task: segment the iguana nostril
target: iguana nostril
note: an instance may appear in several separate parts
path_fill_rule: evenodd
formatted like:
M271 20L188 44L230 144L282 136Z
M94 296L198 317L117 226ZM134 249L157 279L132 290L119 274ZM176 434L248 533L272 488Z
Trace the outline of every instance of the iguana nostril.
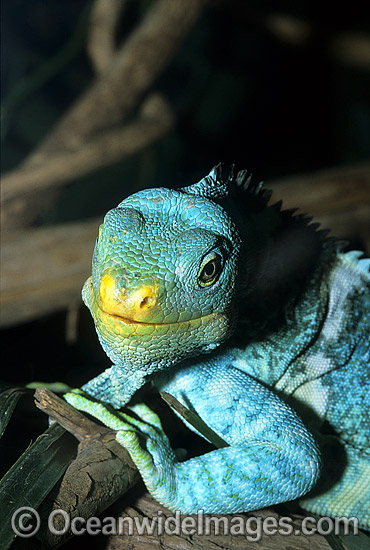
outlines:
M154 307L157 303L158 285L154 284L137 284L129 285L124 288L119 285L118 280L109 273L104 273L101 278L99 289L100 302L103 310L108 313L132 320L141 321L150 321L149 315L152 315Z
M140 307L141 309L146 308L151 308L154 304L155 306L155 300L153 296L144 296L140 304Z

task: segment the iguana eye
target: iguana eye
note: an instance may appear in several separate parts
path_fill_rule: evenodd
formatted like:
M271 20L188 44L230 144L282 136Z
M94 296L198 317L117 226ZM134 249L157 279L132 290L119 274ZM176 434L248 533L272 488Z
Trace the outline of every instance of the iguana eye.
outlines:
M198 279L199 284L203 287L212 285L217 281L222 271L223 267L223 259L221 255L215 252L212 252L206 256L203 261L199 272Z

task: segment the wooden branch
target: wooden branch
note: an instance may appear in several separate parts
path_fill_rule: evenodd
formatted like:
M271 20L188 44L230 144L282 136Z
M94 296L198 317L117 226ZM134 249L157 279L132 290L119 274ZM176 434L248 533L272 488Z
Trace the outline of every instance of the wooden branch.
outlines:
M114 56L116 48L115 45L115 31L121 14L127 4L127 0L95 0L95 4L92 12L87 45L87 50L97 75L103 73L108 67Z
M37 388L34 393L35 405L74 436L80 443L94 437L99 439L107 433L113 432L105 428L94 421L89 419L82 413L47 388Z
M90 274L93 248L101 218L57 226L44 227L26 231L18 231L5 234L2 241L2 275L0 280L1 290L1 308L0 312L1 326L10 326L21 322L25 322L56 311L65 309L72 303L81 301L80 294L83 283Z
M203 527L203 532L200 530L194 534L189 534L182 529L188 529L194 526L187 518L193 518L197 530L198 520L198 515L184 515L178 516L162 507L147 493L140 495L135 494L135 488L127 497L122 505L122 511L119 517L124 519L123 525L124 529L122 534L108 537L105 550L126 550L130 548L137 550L146 550L150 548L157 550L243 550L255 548L259 550L279 550L283 548L299 550L330 550L331 547L324 537L316 533L309 536L305 534L285 536L278 532L273 536L260 532L262 538L258 541L258 525L262 526L262 521L268 518L275 518L277 526L282 515L271 509L265 509L248 513L232 515L218 514L199 516L199 527ZM168 530L163 529L160 534L155 527L153 533L146 533L142 536L135 527L130 535L128 528L129 524L141 525L143 520L150 521L154 518L160 518L163 526L167 518L173 518L168 524ZM228 534L223 531L223 517L228 522L229 526L235 525L236 516L245 522L249 520L249 524L251 531L249 540L243 535ZM287 512L284 517L291 515L292 525L295 530L301 532L302 516L292 515ZM219 520L219 532L216 532L215 525ZM207 521L209 520L210 530L207 534ZM187 523L181 523L184 519ZM175 530L178 524L179 528Z
M330 169L319 172L292 176L271 181L266 183L266 187L273 190L271 202L283 199L283 207L288 209L298 207L300 212L307 213L314 216L316 221L320 223L323 228L331 229L332 234L345 239L353 239L362 241L365 250L370 256L370 163L361 163L361 164Z
M345 33L341 33L334 37L329 44L329 48L328 49L332 56L336 58L340 61L358 69L370 71L370 35L362 32L347 32Z
M69 466L61 482L43 503L39 509L40 516L43 520L40 524L45 527L37 533L37 538L50 547L56 548L65 542L71 536L70 532L63 536L52 535L47 528L47 519L52 510L62 509L72 518L77 517L87 518L98 515L114 502L140 479L138 472L126 450L115 440L113 431L98 424L81 413L46 388L36 389L35 396L36 406L57 421L80 441L77 457ZM64 517L56 516L54 523L56 529L61 530L64 524Z
M275 12L272 12L265 15L262 20L262 23L266 30L272 34L278 39L291 45L301 45L311 39L314 33L314 29L312 23L304 19L291 14Z
M370 70L370 34L358 31L351 32L339 32L335 34L329 32L325 49L325 53L335 58L341 62L362 70ZM317 31L314 22L308 20L288 13L270 12L260 20L264 28L278 39L292 46L298 46L314 41Z
M80 299L80 293L83 282L90 275L92 251L101 218L83 222L5 233L2 240L2 265L1 290L2 294L1 325L6 326L30 320L55 311L65 309ZM266 188L273 188L272 202L283 198L283 208L300 206L301 211L313 215L324 227L332 229L332 233L344 239L351 238L362 242L370 255L370 165L364 164L355 166L334 169L316 173L286 178L266 183Z
M217 448L224 448L230 445L224 440L206 424L202 418L195 412L187 408L172 395L162 391L160 394L161 398L188 423L192 425L200 434Z

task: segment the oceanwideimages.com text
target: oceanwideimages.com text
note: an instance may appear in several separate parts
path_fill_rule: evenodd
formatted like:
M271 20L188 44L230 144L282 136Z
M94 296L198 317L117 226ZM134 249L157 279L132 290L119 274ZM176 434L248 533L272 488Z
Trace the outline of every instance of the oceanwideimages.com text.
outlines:
M321 535L358 533L358 519L354 517L324 517L317 519L313 517L305 517L298 528L291 517L281 517L277 518L273 516L261 517L232 515L234 516L218 516L206 514L200 510L197 515L187 516L182 515L178 512L171 516L167 516L161 511L151 518L139 516L135 517L92 517L87 519L80 517L71 518L67 512L61 509L52 511L47 520L47 528L53 536L62 536L69 532L76 536L88 534L94 536L99 534L106 535L120 535L131 536L135 534L140 535L172 535L197 536L224 535L243 536L250 542L259 542L263 535L272 536L278 534L284 536L311 536L317 533ZM12 517L12 528L15 534L22 538L28 538L36 534L41 527L41 520L37 511L30 507L22 507L15 511Z

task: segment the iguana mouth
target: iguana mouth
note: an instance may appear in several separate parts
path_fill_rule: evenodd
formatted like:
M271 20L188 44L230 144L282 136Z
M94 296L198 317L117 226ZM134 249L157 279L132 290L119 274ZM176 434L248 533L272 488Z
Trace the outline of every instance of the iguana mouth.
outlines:
M147 327L164 329L171 326L176 327L183 325L184 327L195 324L207 324L213 320L222 317L222 313L210 313L203 316L192 318L185 320L161 323L162 322L149 322L130 319L120 315L111 313L105 310L101 305L99 301L96 297L93 289L92 278L90 277L86 282L84 288L83 297L86 304L92 312L94 319L98 317L103 317L108 320L109 319L114 322L118 322L123 327L131 328L140 327Z
M123 317L116 314L112 314L104 310L100 305L94 298L94 300L101 313L105 315L126 325L130 325L149 326L153 327L157 326L162 327L182 324L189 323L197 321L203 321L209 318L216 317L217 314L209 314L202 316L194 318L189 319L185 321L179 321L163 323L157 322L152 323L134 320Z

